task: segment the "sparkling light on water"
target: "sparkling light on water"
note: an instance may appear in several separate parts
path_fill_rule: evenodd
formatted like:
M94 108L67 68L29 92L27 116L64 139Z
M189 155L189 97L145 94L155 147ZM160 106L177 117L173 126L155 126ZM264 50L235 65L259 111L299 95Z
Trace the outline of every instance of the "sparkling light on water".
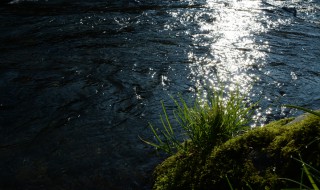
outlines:
M206 81L198 84L198 88L203 88L202 85L215 86L217 81L224 82L229 85L229 88L234 89L236 85L239 85L241 92L247 94L250 90L253 82L259 78L247 71L256 65L264 65L263 61L266 54L265 52L260 52L256 47L261 45L256 43L256 40L253 35L259 33L266 31L266 29L257 18L261 18L261 12L258 8L260 3L256 1L249 1L233 2L232 4L224 3L219 5L214 1L208 1L208 7L212 9L212 14L200 15L197 20L201 32L203 32L207 39L211 39L211 41L206 41L207 44L203 43L198 44L198 46L209 46L210 52L201 55L195 59L197 61L190 65L193 75L198 79L200 78ZM194 41L197 42L199 34L195 34L194 37ZM208 54L213 55L209 58L201 57L202 56L207 56ZM217 6L222 6L224 8L216 9ZM204 19L198 19L205 16L209 18ZM267 42L262 45L267 46ZM237 10L241 8L242 12Z
M212 0L207 0L205 7L206 11L197 11L191 9L187 11L171 10L167 12L179 22L175 24L170 23L166 25L166 30L173 30L179 25L187 26L188 30L180 31L185 35L190 36L191 42L187 54L189 61L188 68L190 72L189 80L194 84L196 91L202 91L207 88L218 88L218 84L222 82L228 90L235 90L237 87L248 99L252 98L256 101L261 98L267 102L273 102L278 97L270 97L270 94L264 95L263 88L252 90L256 84L273 85L280 89L284 84L276 81L272 81L268 84L262 81L261 76L268 76L272 77L273 72L264 68L269 64L268 57L272 48L268 38L262 36L276 29L283 25L289 25L292 21L292 17L280 17L276 19L270 20L270 14L261 8L265 3L258 1L231 1L219 2ZM266 115L270 115L278 109L256 109L255 119L259 121L263 125L267 120ZM297 80L297 76L295 72L291 72L291 76L292 80ZM275 9L272 6L266 8ZM282 11L280 6L279 11Z

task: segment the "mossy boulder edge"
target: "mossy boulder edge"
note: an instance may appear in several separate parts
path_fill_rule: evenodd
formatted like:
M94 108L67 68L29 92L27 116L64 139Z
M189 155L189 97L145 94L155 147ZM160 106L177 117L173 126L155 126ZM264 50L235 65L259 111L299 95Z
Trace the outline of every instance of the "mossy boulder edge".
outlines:
M235 137L205 153L196 150L188 152L179 152L168 158L162 163L157 166L154 172L155 181L153 188L159 190L184 189L230 189L229 182L234 189L277 189L297 187L297 185L287 180L280 179L285 178L301 181L301 163L296 159L301 159L305 162L313 166L315 169L320 170L320 117L309 115L297 122L291 122L294 118L279 120L262 127L255 128L239 136ZM308 186L307 177L304 181Z

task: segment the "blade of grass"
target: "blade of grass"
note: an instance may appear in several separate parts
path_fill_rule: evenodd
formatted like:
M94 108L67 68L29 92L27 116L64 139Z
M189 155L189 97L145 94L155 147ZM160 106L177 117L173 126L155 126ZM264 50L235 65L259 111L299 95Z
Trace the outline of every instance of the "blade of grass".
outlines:
M232 184L230 182L227 176L228 175L225 176L229 186L231 190L233 190Z
M320 117L320 113L316 112L312 110L301 107L300 106L290 105L284 104L286 105L282 105L286 107L298 109L304 111L315 115Z
M171 123L169 120L168 115L166 111L166 109L164 105L163 101L161 101L162 107L166 122L167 122L167 125L164 123L163 118L161 115L161 120L165 129L169 135L171 132L172 136L174 134ZM169 134L168 128L170 129L170 133ZM168 126L168 127L165 126L169 125Z
M302 160L301 156L300 155L300 160L298 160L302 163L303 169L307 176L311 184L314 189L315 190L319 190L319 189L316 184L312 177L312 176L308 168L310 166L308 165Z
M311 189L311 188L297 181L287 178L279 178L280 180L284 180L289 181L302 186L303 187L307 189Z

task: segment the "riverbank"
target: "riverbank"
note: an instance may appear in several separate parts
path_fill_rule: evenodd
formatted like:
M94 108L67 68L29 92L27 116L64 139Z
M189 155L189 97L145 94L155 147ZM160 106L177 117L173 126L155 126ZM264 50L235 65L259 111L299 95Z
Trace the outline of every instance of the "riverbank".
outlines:
M302 179L301 160L310 165L319 171L320 169L320 118L313 115L308 115L305 117L295 122L291 122L295 118L284 119L272 122L264 127L257 127L241 135L231 139L221 145L214 148L208 153L191 149L187 152L179 152L165 160L164 162L157 166L154 172L155 182L152 189L231 189L230 185L236 189L275 189L299 187L300 186L288 180L291 179L311 187L306 174Z
M161 1L139 0L110 1L100 0L9 0L15 4L5 4L8 0L0 2L0 56L1 60L0 73L0 190L30 189L34 190L51 189L85 190L92 189L98 190L113 189L151 190L149 180L155 166L164 160L153 153L154 149L143 143L139 138L154 140L152 131L147 127L149 122L161 127L159 115L162 109L160 102L162 99L170 118L174 117L170 112L175 108L169 96L179 94L191 103L201 90L208 85L215 87L220 80L232 88L238 84L241 91L249 102L260 102L252 117L256 126L300 114L293 109L282 109L281 105L294 103L310 109L319 109L320 101L320 7L320 1L278 1L274 0L262 1L235 1L223 0L219 1L165 0ZM294 7L297 12L296 16L282 8Z

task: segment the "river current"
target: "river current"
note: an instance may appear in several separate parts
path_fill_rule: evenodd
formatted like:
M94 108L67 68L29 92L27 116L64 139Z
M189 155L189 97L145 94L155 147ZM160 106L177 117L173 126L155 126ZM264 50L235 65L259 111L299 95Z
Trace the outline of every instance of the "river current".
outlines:
M267 1L251 0L162 0L124 0L120 1L100 0L85 1L61 0L14 0L0 2L0 189L151 189L152 169L165 158L156 154L153 148L143 143L139 138L152 139L153 135L148 126L148 121L160 127L159 116L162 110L160 101L163 100L169 112L174 108L170 95L180 94L187 99L192 99L203 89L223 82L229 88L240 87L241 92L252 102L259 101L252 126L264 124L273 120L297 115L301 112L282 107L283 104L293 104L312 109L320 109L320 0Z

